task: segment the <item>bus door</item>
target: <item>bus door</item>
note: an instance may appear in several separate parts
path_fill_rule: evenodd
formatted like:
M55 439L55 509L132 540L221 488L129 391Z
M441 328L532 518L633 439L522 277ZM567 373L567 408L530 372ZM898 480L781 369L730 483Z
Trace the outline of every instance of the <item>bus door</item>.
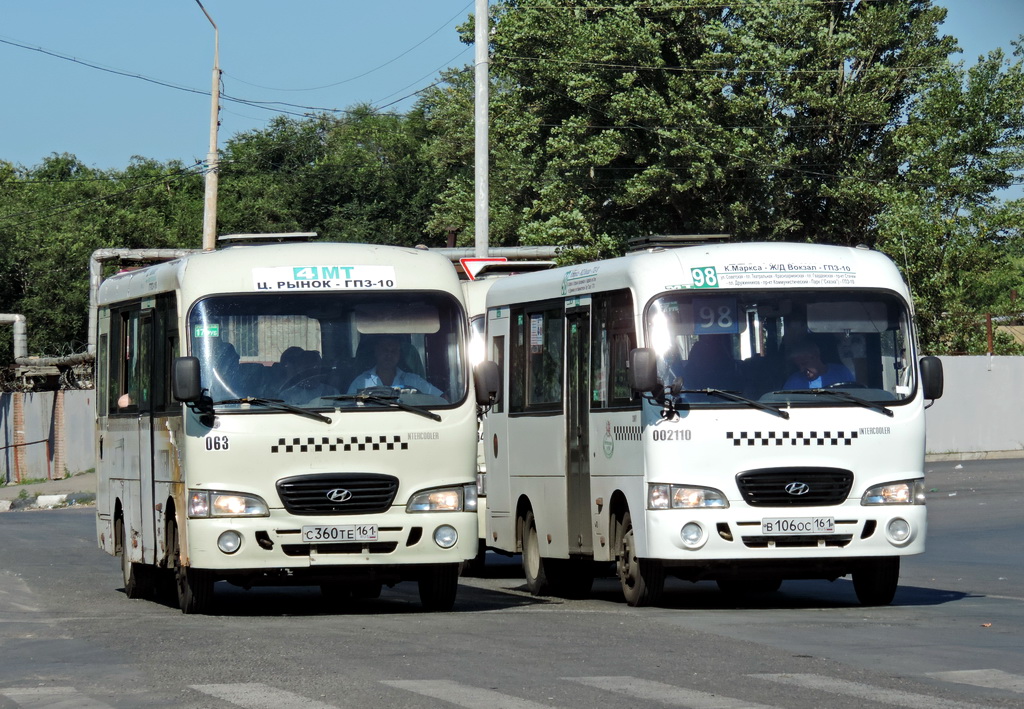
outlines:
M120 433L114 445L122 450L116 452L114 463L116 471L111 477L124 480L120 492L126 530L139 532L142 548L142 556L129 553L129 559L154 563L154 521L152 383L154 322L153 310L148 308L122 311L120 317L117 384L119 393L114 404Z
M574 307L566 311L566 330L567 334L566 353L566 446L567 452L566 471L569 553L593 553L590 510L589 426L590 380L590 304L582 307Z

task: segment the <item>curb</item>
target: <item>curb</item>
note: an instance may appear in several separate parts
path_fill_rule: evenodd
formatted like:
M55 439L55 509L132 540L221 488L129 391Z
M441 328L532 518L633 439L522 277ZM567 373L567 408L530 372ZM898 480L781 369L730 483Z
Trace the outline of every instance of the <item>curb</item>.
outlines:
M66 494L43 494L32 497L20 498L12 500L0 500L0 513L17 511L55 509L77 506L93 506L95 502L95 493L80 493Z

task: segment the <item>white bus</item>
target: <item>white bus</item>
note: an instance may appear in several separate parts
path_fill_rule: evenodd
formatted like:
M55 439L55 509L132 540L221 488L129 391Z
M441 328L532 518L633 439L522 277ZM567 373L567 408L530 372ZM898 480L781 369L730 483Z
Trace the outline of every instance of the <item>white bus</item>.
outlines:
M586 594L597 562L613 562L627 603L638 606L657 602L667 575L690 581L715 580L724 592L775 591L785 579L834 579L851 574L857 597L864 604L889 604L897 590L900 557L924 551L926 527L924 500L925 401L942 395L941 363L934 357L917 358L910 297L897 269L885 255L863 248L766 243L655 249L609 260L496 281L488 293L488 355L500 371L501 398L485 420L484 443L488 476L487 544L510 553L520 552L529 588L535 594Z
M489 289L498 279L512 275L554 268L555 263L549 260L537 261L530 260L512 261L507 260L495 261L482 266L472 277L460 281L463 289L470 329L470 338L468 348L470 366L475 367L486 359L486 296ZM470 568L480 569L484 565L486 549L486 462L481 439L478 444L477 455L477 480L479 545L477 557ZM482 408L481 418L486 415ZM478 432L482 437L482 426Z
M456 597L460 565L477 552L476 480L477 404L471 393L466 347L468 329L458 277L449 259L423 250L366 245L311 243L237 245L111 276L98 288L97 377L97 532L100 548L120 557L127 596L147 596L172 579L183 613L205 612L211 607L216 580L241 585L319 585L330 599L374 598L384 585L415 580L425 609L451 609Z

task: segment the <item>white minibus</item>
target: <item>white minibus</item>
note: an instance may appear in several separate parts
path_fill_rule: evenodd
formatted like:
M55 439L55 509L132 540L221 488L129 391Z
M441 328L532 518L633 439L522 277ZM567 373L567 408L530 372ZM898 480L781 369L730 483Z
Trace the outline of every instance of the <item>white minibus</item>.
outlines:
M940 360L917 355L910 294L893 262L870 249L782 243L755 243L656 248L614 259L501 279L487 293L487 355L500 373L490 394L500 397L485 419L483 439L488 477L487 544L495 549L520 554L532 593L577 595L589 592L597 562L613 564L629 605L656 603L668 575L690 581L712 580L728 593L771 592L787 579L836 579L849 575L862 604L888 604L897 590L901 557L924 552L926 531L924 463L926 402L943 393Z
M116 274L102 282L97 295L97 533L100 547L121 558L125 592L130 597L153 595L166 580L184 613L208 612L218 580L238 585L318 585L330 599L374 598L384 585L416 580L423 607L436 611L454 606L460 565L476 555L478 542L476 504L477 403L471 392L465 308L456 271L448 259L424 250L368 245L319 243L245 243Z

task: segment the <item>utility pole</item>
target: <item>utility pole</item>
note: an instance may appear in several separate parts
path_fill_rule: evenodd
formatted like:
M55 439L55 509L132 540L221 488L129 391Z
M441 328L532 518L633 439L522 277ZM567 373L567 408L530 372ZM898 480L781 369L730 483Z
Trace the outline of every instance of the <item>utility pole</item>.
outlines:
M488 0L476 0L475 7L475 198L475 257L484 258L488 257L489 234L489 137L488 125L489 81L489 21Z
M213 27L215 40L214 62L212 76L210 130L210 138L205 177L205 186L202 247L204 251L211 251L216 248L217 234L217 202L219 159L217 147L218 139L220 78L219 61L219 32L217 26L199 0L195 0Z

